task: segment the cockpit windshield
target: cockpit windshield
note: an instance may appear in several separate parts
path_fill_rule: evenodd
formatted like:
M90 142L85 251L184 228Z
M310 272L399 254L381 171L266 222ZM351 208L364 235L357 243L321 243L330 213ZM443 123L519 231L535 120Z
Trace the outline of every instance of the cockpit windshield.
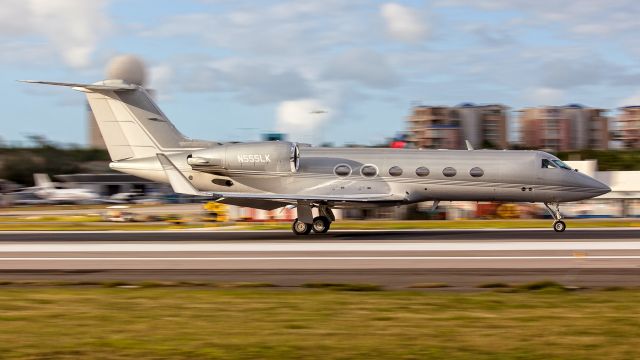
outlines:
M546 159L542 159L542 168L560 168L568 170L573 170L569 166L560 160L555 159L553 160Z
M566 164L560 160L552 160L554 164L555 164L559 167L563 169L570 170L572 170L573 169Z

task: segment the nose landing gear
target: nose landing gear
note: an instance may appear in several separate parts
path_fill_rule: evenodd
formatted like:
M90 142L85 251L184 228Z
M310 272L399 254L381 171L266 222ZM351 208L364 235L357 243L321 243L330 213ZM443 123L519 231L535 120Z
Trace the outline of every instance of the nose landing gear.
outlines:
M553 227L554 231L558 232L562 232L566 229L566 225L564 221L560 220L562 219L562 215L559 209L559 205L558 201L553 203L544 203L545 207L547 208L551 215L554 219ZM552 204L555 208L555 210L550 207Z

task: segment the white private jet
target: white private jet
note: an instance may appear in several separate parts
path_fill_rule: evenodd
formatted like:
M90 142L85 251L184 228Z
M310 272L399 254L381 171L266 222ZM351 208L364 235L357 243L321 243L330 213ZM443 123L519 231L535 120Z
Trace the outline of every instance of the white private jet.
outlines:
M47 174L37 173L34 174L35 188L34 194L38 197L50 203L85 203L98 201L100 197L98 194L87 189L81 188L68 188L62 187L53 183Z

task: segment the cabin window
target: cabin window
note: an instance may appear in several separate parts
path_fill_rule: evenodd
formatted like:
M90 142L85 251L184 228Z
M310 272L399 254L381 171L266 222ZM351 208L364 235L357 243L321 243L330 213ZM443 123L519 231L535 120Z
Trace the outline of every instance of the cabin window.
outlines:
M443 175L447 177L452 177L456 175L457 173L456 169L455 169L452 167L447 167L443 169Z
M365 177L373 177L377 175L378 174L378 170L375 166L371 165L366 165L361 168L361 175Z
M554 163L547 159L542 159L542 168L557 168L557 167Z
M402 175L403 171L399 166L394 166L389 169L389 174L392 176L398 176Z
M418 167L415 172L417 176L421 177L425 177L429 175L430 173L429 169L425 167Z
M470 172L469 172L472 177L481 177L485 174L484 173L483 169L479 168L480 167L475 167L471 169Z
M337 165L334 169L334 173L339 176L343 177L348 176L350 175L352 170L350 166L345 164L339 164L341 165Z

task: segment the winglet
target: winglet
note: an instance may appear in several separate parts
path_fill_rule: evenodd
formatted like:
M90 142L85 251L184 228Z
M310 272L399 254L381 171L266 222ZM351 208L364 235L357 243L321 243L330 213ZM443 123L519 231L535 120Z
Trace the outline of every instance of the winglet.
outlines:
M469 141L470 140L465 140L465 145L466 143L467 150L474 150L473 146L472 145Z
M174 192L176 193L200 196L211 196L211 193L203 192L196 189L193 185L180 171L166 155L158 152L157 157L167 177Z

